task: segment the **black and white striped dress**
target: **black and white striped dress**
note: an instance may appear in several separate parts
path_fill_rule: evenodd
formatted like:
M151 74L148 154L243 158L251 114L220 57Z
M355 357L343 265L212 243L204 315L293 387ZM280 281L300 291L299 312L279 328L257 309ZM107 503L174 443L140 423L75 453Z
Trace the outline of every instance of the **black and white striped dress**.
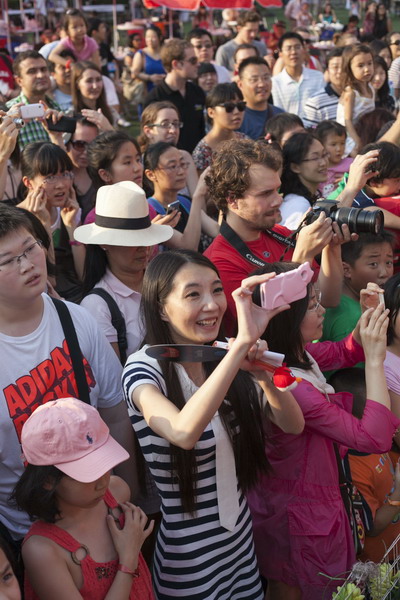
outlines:
M145 458L158 488L161 498L162 520L157 539L154 561L154 586L156 599L184 598L194 600L262 600L263 596L254 551L251 519L246 500L239 487L237 491L239 500L239 517L233 531L229 531L220 525L217 499L216 482L215 440L212 423L208 425L195 447L198 474L196 512L194 516L183 511L178 485L173 483L171 476L171 459L168 442L157 434L148 426L140 412L131 400L133 389L142 384L156 385L165 396L165 383L157 361L147 356L143 349L130 356L123 372L123 386L131 420L138 437ZM181 365L175 364L185 398L190 398L197 389Z

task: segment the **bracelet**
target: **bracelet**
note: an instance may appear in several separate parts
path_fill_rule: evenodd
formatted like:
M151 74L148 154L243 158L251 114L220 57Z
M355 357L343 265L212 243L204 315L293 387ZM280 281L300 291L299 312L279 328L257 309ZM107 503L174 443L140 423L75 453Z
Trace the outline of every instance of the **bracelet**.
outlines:
M120 571L123 573L131 575L134 578L136 578L140 576L139 566L133 571L120 563L119 565L118 563L118 571Z
M81 243L75 240L69 240L69 245L74 246L78 246L82 245Z
M389 498L388 496L387 500L389 504L389 505L399 507L400 505L400 501L391 500L390 496Z

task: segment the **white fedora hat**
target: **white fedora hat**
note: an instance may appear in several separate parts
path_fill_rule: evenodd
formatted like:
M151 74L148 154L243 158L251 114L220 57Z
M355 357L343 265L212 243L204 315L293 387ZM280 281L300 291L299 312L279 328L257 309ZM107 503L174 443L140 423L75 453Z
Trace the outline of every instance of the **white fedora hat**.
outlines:
M149 206L144 192L136 183L129 181L124 181L115 184L102 186L97 193L95 210L96 210L95 222L78 227L74 232L74 236L77 241L86 244L122 246L150 246L165 242L173 236L173 229L169 226L164 225L152 224L149 215Z

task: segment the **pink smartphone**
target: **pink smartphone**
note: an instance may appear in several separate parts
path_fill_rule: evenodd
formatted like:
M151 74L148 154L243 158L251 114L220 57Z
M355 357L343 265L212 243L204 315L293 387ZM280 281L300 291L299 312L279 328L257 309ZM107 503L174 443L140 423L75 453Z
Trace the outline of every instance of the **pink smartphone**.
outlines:
M272 279L260 285L261 303L262 307L270 310L295 301L305 297L307 292L307 285L312 279L314 273L307 261L296 269L278 275Z

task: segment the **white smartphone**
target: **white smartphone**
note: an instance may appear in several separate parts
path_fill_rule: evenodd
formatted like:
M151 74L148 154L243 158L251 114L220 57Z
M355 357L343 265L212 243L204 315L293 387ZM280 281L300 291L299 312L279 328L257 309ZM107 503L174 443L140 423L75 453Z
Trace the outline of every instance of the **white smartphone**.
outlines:
M45 111L44 106L40 103L35 103L33 104L23 105L19 107L21 118L24 119L43 118Z

